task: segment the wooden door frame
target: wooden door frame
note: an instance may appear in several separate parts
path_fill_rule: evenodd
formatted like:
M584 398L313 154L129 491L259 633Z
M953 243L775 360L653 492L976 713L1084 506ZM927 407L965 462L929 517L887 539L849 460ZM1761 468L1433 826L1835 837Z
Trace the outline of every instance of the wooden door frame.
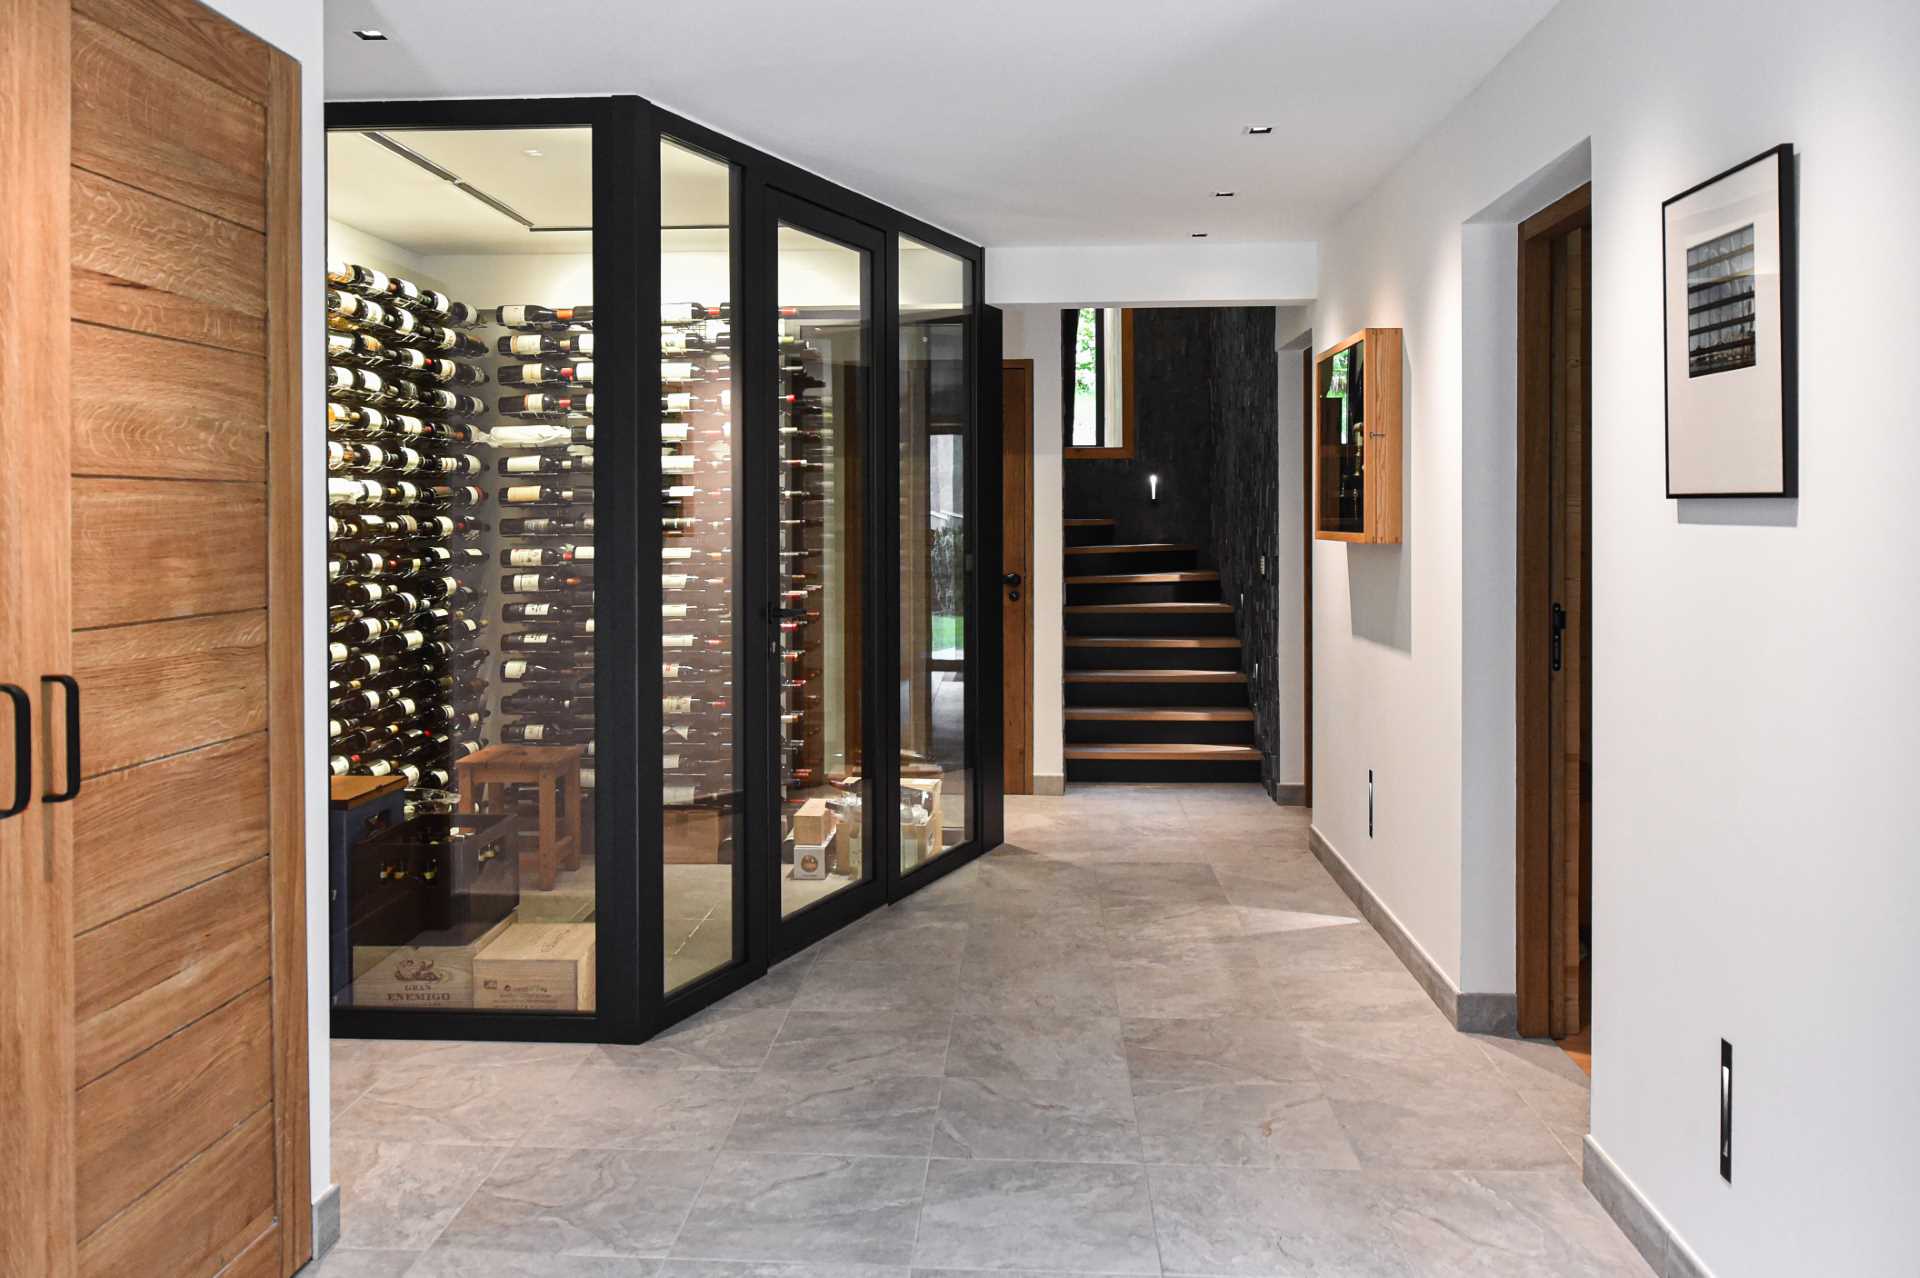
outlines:
M1034 617L1032 603L1034 545L1033 528L1034 501L1033 448L1035 393L1035 361L1031 358L1002 358L1003 398L1005 373L1010 370L1022 371L1026 379L1025 437L1015 442L1006 430L1004 409L1001 465L1003 477L1009 449L1017 444L1018 455L1023 459L1024 483L1019 491L1003 490L1002 526L1003 532L1002 564L997 566L997 576L1009 571L1004 563L1010 552L1017 552L1017 562L1021 564L1026 606L1020 610L1027 620L1020 670L1003 670L1002 717L1007 729L1003 745L1007 794L1030 794L1034 792L1033 708L1034 694ZM1021 710L1019 726L1007 722L1007 693L1018 692ZM995 590L1004 587L996 578Z
M1553 873L1551 755L1565 744L1554 740L1553 697L1567 695L1571 680L1556 686L1551 670L1550 611L1556 595L1550 577L1553 515L1551 385L1553 346L1542 338L1552 322L1551 242L1575 227L1591 226L1591 186L1585 184L1518 224L1517 318L1516 773L1516 989L1519 1033L1542 1037L1550 1032L1555 980L1555 914L1564 911L1565 879ZM1591 618L1582 611L1581 624L1590 630ZM1584 379L1590 405L1591 376Z

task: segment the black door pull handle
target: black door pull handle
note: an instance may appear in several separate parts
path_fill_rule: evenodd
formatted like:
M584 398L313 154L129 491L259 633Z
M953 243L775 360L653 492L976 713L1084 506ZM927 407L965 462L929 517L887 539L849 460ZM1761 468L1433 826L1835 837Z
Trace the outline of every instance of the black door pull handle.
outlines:
M1018 588L1022 583L1022 575L1016 572L1008 572L1003 577L1003 582L1007 587L1014 588Z
M15 684L0 683L0 691L13 701L15 782L11 804L0 811L0 819L15 816L24 810L31 798L31 756L32 750L31 703L27 694Z
M66 690L65 719L65 758L67 787L63 792L43 794L43 801L51 804L71 801L80 793L82 772L80 732L80 691L77 681L70 675L42 675L42 684L57 684Z
M1550 667L1552 672L1559 672L1563 670L1562 638L1567 622L1567 613L1564 607L1557 602L1552 605L1550 644Z

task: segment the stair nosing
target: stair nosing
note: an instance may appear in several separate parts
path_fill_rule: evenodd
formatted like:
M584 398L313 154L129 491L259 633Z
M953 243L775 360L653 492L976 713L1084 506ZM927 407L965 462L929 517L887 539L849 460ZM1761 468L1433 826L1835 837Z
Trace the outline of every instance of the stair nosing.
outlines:
M1064 645L1071 647L1156 648L1237 648L1243 645L1236 636L1092 636L1069 635L1064 637Z
M1063 554L1070 555L1145 553L1198 552L1198 546L1184 543L1106 543L1063 547Z
M1065 745L1064 758L1068 760L1096 761L1101 760L1134 760L1150 762L1216 761L1255 762L1261 760L1260 752L1256 747L1206 743L1082 743Z
M1064 605L1064 611L1071 613L1092 613L1113 614L1129 612L1138 612L1150 614L1165 613L1171 614L1184 612L1201 613L1232 613L1232 606L1222 602L1196 601L1148 601L1132 603Z
M1222 722L1252 722L1255 715L1250 707L1136 707L1122 706L1080 707L1070 706L1064 708L1066 720L1093 721Z
M1062 673L1065 682L1143 682L1246 683L1246 675L1241 671L1126 668L1121 669L1069 670Z
M1062 579L1066 585L1087 584L1177 584L1187 582L1218 581L1220 576L1216 570L1178 570L1156 573L1084 575L1080 576L1066 576Z

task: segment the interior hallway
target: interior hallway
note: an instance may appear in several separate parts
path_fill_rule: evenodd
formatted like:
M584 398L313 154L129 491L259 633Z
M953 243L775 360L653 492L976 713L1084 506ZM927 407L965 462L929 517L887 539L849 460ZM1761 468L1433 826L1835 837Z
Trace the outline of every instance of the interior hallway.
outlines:
M1063 798L1008 798L1008 846L836 935L688 1023L641 1047L335 1042L334 1168L342 1189L342 1242L317 1271L327 1278L409 1275L707 1278L901 1278L962 1272L1245 1275L1644 1275L1650 1272L1579 1182L1587 1080L1553 1045L1458 1036L1307 851L1305 812L1276 807L1252 786L1081 787Z

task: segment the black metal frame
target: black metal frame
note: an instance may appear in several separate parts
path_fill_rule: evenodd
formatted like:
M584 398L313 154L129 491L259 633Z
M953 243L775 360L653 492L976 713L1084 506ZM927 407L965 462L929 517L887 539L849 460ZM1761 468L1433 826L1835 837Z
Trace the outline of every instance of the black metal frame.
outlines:
M596 577L604 584L596 591L597 769L603 777L632 776L634 787L600 786L595 804L598 891L597 1010L594 1015L341 1008L332 1013L335 1037L637 1043L762 976L771 965L861 916L949 874L1003 841L1003 800L999 563L1001 559L1000 316L983 303L984 252L980 247L634 96L328 103L328 130L592 126L596 338L599 373L596 390L605 420L648 420L660 386L649 318L660 290L658 144L666 137L732 166L733 326L743 385L772 385L776 369L774 228L780 218L871 250L870 413L867 448L868 529L863 708L869 769L869 879L782 922L779 913L773 694L764 653L774 634L757 601L772 598L775 467L764 464L777 440L777 408L745 394L740 405L741 520L736 527L736 587L740 690L742 836L736 838L735 962L669 993L664 990L663 877L658 871L663 816L658 665L642 656L660 651L657 567L660 506L658 456L637 431L611 431L596 442ZM898 785L898 537L890 534L898 506L898 248L901 235L953 254L968 264L969 355L976 362L968 448L967 739L971 744L973 838L902 875L891 798Z

